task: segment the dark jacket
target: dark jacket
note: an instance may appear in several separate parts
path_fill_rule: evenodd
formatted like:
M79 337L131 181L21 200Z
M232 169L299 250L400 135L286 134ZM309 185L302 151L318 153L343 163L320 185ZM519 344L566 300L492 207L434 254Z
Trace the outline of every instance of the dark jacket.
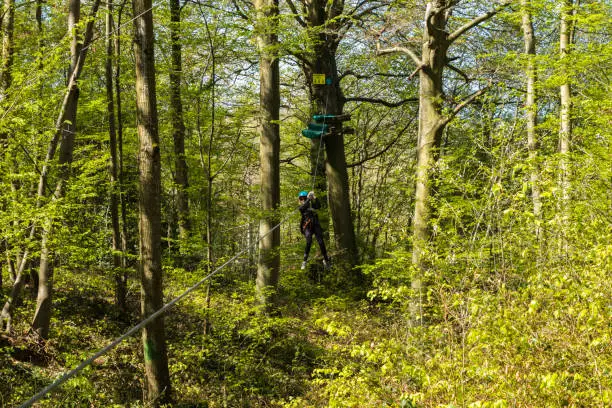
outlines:
M301 213L300 232L303 233L307 228L311 230L317 225L319 225L318 215L315 210L321 208L321 204L317 198L313 200L308 199L298 207Z

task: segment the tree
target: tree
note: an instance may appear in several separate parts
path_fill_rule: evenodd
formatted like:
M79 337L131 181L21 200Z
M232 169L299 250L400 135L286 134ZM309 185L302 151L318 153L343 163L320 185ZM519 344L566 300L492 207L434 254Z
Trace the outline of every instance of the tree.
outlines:
M2 30L2 58L0 64L0 101L3 100L12 82L12 68L14 56L14 36L15 4L14 0L4 0L2 11L2 15L0 17L0 27Z
M141 307L142 317L147 318L163 306L161 250L161 159L159 142L154 55L153 17L151 0L133 0L134 26L134 43L136 86L136 98L139 144L139 225L140 241ZM166 348L164 322L161 316L146 325L143 330L142 339L143 343L147 384L146 400L156 406L171 401L171 388Z
M183 110L181 94L182 72L181 18L181 9L179 0L170 0L171 34L171 57L172 61L170 71L170 112L172 121L175 161L175 168L174 179L176 186L177 209L178 217L179 234L181 241L181 245L184 245L190 230L188 190L188 170L185 155L185 126L183 118Z
M58 175L56 184L52 194L52 200L55 201L63 197L70 174L76 129L77 112L79 93L78 81L84 65L93 34L93 17L87 22L83 42L79 37L77 28L80 18L80 0L69 0L68 33L72 36L71 49L71 63L69 73L68 88L56 124L56 131L49 145L44 165L39 178L38 192L39 204L41 200L47 193L47 179L54 156L59 142L58 164ZM51 319L52 301L53 255L49 245L53 230L54 216L49 216L42 227L41 249L40 262L38 277L39 281L36 310L33 318L32 329L43 338L47 338ZM96 0L93 5L91 13L94 18L101 0Z
M531 0L521 0L521 6L522 26L524 42L524 50L526 57L525 67L526 81L525 111L526 117L527 143L529 154L529 161L531 166L530 175L530 180L531 194L535 224L534 235L540 245L542 242L542 206L539 182L537 135L536 136L537 117L536 84L536 65L535 61L536 51L535 37L532 19Z
M113 79L114 39L113 30L114 26L113 21L113 5L109 2L107 5L106 24L106 53L105 70L106 90L107 108L109 127L109 139L110 161L109 169L110 177L110 211L111 215L113 263L116 291L116 304L121 311L125 311L126 307L127 280L126 275L123 269L125 253L122 243L119 216L119 208L121 185L119 182L119 166L117 146L117 129L115 115L115 111Z
M294 14L298 24L306 30L312 48L293 53L300 61L307 83L313 113L342 115L345 101L341 88L336 58L338 47L348 29L352 26L351 17L357 18L358 10L354 10L352 16L344 15L344 2L336 0L330 2L322 0L300 1L303 13L299 13L291 0L288 3ZM340 261L350 269L358 262L358 255L349 196L348 171L346 165L344 138L342 122L334 123L336 130L333 135L314 141L311 158L313 164L312 175L316 178L320 173L317 164L322 162L319 153L320 148L319 143L324 143L326 152L325 171L328 189L328 201L334 229L334 237ZM325 85L313 85L314 74L324 74L326 81Z
M562 240L561 245L563 252L567 252L567 240L566 235L567 224L564 220L568 217L569 185L569 156L572 136L572 120L571 116L572 102L570 79L568 71L568 61L573 41L575 21L574 20L576 11L573 0L564 0L561 10L559 39L560 63L562 82L559 89L560 95L560 125L559 134L560 174L559 179L561 194L561 209L560 214L563 220L561 223L562 235Z
M260 106L259 113L261 197L263 216L260 221L259 235L260 239L259 244L260 256L258 261L257 280L257 287L258 295L263 305L270 306L271 301L270 291L275 289L279 279L280 259L280 229L275 226L280 221L276 212L280 204L280 134L279 127L280 91L278 45L277 31L278 25L278 0L255 0L254 5L257 12L256 30L258 47L260 54Z
M377 44L378 55L394 54L399 53L407 55L413 62L419 75L419 118L417 142L417 162L414 218L413 225L413 246L412 255L413 263L419 270L425 267L424 257L431 234L430 226L431 210L431 188L434 166L438 158L444 131L449 122L466 106L486 91L485 87L474 92L459 103L451 107L445 107L444 102L445 98L443 90L445 69L449 64L448 51L455 41L461 38L470 30L493 16L510 3L503 3L496 9L474 18L458 27L452 33L448 33L448 26L453 10L458 3L448 0L430 0L427 4L423 22L422 43L420 55L410 46L399 46L384 48ZM421 282L419 278L412 283L415 288L420 288Z

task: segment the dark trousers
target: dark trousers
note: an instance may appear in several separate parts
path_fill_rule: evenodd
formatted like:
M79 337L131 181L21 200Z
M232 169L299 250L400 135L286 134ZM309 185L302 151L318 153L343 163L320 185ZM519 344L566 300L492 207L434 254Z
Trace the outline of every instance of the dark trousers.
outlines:
M304 255L304 261L307 261L310 251L312 244L312 239L314 234L317 241L322 254L325 260L329 261L325 245L323 238L323 231L320 225L317 223L311 228L306 228L304 231L304 235L306 239L306 245Z

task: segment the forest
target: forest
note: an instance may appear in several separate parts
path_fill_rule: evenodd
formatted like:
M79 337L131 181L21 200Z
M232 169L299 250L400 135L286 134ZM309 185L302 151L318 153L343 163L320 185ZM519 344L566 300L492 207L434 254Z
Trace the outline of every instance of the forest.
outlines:
M611 0L82 0L2 0L0 7L0 379L0 407L378 407L419 408L610 407L612 403L612 8Z

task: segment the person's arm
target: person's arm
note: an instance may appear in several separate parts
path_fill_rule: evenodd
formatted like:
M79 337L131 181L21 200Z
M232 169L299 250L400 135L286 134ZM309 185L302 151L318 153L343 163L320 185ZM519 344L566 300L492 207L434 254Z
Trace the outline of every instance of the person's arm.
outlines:
M321 207L321 205L319 201L315 196L314 191L310 191L308 194L308 201L310 202L311 206L311 208L316 209L320 209Z
M310 205L310 201L308 198L304 203L299 206L299 209L302 214L306 209L308 209Z

